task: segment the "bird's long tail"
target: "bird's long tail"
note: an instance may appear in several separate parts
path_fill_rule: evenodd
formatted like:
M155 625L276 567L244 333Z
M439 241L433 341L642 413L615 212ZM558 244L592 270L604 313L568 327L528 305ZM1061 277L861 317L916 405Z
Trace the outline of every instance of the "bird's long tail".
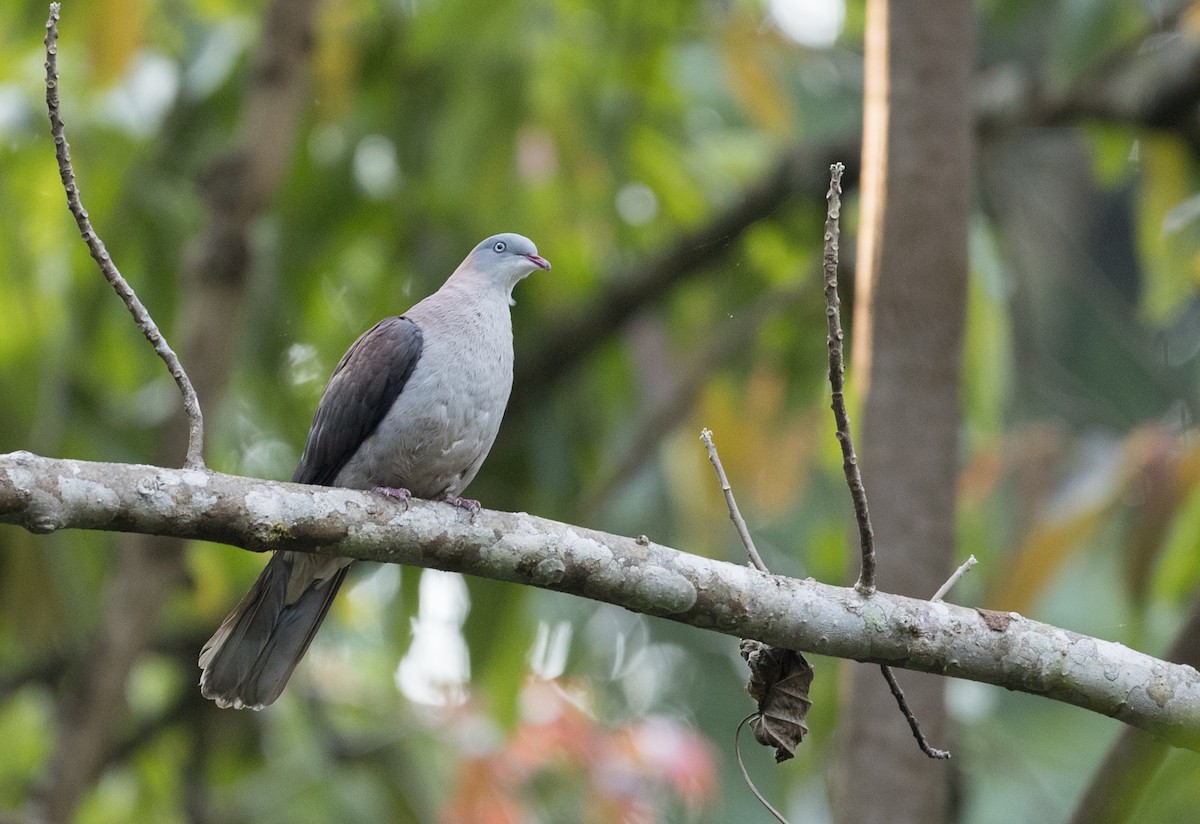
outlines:
M314 564L311 556L284 551L274 554L252 587L204 646L199 657L201 693L223 707L262 709L277 698L317 632L345 576L348 564L335 569Z

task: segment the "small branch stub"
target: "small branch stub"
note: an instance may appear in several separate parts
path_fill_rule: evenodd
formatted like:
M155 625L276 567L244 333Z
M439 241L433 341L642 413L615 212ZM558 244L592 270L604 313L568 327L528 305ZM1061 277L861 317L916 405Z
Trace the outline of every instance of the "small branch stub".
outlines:
M972 553L964 563L960 565L950 577L938 590L930 600L934 602L941 601L949 591L965 573L969 571L978 561Z
M748 555L751 565L763 572L769 572L755 546L744 519L741 515L730 484L722 465L714 443L711 430L704 428L699 436L706 448L709 459L714 468L725 499L730 517Z
M66 193L69 209L93 258L104 276L124 302L141 331L167 366L183 397L184 406L189 422L189 435L185 465L189 468L203 468L203 419L198 397L178 358L133 290L114 264L103 242L92 227L87 211L82 204L72 165L69 145L65 136L65 125L61 117L58 87L57 52L59 3L51 3L45 38L46 102L60 175Z
M949 759L952 754L948 751L932 747L925 736L915 715L912 711L894 673L888 665L880 665L881 672L898 706L910 727L921 751L932 759ZM930 600L934 602L941 601L958 580L976 564L978 560L971 554L966 561L956 569L949 578L938 590Z
M734 748L745 783L768 812L783 824L789 823L765 798L751 779L742 760L739 743L740 729L749 721L757 743L774 749L777 763L790 759L808 731L805 717L812 703L808 692L815 674L812 666L800 652L767 644L757 640L741 638L738 648L751 673L746 690L757 703L757 710L742 721L735 732ZM711 430L704 428L700 434L724 495L729 513L753 566L763 573L769 573L754 544L737 504L714 442Z

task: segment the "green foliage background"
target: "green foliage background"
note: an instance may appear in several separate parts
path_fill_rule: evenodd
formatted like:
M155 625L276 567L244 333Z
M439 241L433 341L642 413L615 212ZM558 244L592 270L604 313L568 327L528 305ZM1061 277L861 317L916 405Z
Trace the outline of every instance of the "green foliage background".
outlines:
M211 467L281 480L290 476L326 375L359 331L433 290L476 241L499 230L528 233L555 268L520 285L514 314L519 364L555 362L577 319L645 272L686 232L712 253L549 380L521 373L497 448L470 492L491 508L520 509L736 561L740 553L696 433L709 425L761 549L775 572L844 582L853 533L826 406L823 306L818 286L825 146L858 147L863 8L852 3L836 45L804 48L784 36L761 3L327 0L318 10L310 97L282 188L253 228L249 295L240 316L209 318L237 342L228 395L205 405ZM1200 577L1196 435L1198 272L1197 146L1184 134L1101 117L1047 128L1032 118L980 140L965 370L961 550L982 560L951 599L1008 609L1162 654ZM191 546L188 585L172 595L154 642L130 680L123 741L78 814L79 822L200 820L193 792L218 821L434 821L456 786L456 767L480 742L396 691L392 674L411 642L419 573L361 570L287 694L264 714L222 713L193 701L197 648L252 579L262 560L230 547ZM176 278L189 240L205 222L197 180L232 144L265 4L215 0L66 2L60 50L64 110L83 198L113 257L170 337L189 312ZM154 435L178 405L175 388L91 263L65 208L42 104L43 3L2 0L0 33L0 448L107 461L154 461ZM539 628L573 627L564 678L586 685L595 724L609 728L660 715L712 739L720 796L696 810L658 789L662 821L761 820L729 751L736 722L751 709L734 641L560 596L472 580L464 634L471 652L471 692L500 739L525 723L518 693ZM0 539L0 809L22 807L53 746L54 695L94 637L118 536L77 533L37 537L6 527ZM973 684L951 684L954 763L963 821L1064 820L1120 725L1081 711ZM1161 24L1148 10L1120 0L1047 3L993 0L979 6L980 73L1025 72L1052 90L1067 90L1106 60L1127 59ZM755 781L793 820L828 821L826 788L838 722L837 662L818 659L810 737L796 761L776 767L767 752L746 753ZM796 147L812 151L815 164L766 217L735 237L704 233ZM1138 820L1187 821L1200 807L1200 759L1175 753L1153 781ZM569 773L527 791L542 820L573 820Z

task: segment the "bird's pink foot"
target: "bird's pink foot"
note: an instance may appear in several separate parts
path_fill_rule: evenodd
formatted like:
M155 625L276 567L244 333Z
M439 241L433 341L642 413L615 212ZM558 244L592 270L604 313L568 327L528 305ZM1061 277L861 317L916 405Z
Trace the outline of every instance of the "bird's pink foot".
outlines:
M374 493L380 494L386 497L395 499L405 503L406 507L412 497L412 493L408 489L379 486L371 490Z
M450 504L453 506L467 510L472 515L476 514L481 508L481 503L477 500L455 496L447 495L441 498L442 501Z

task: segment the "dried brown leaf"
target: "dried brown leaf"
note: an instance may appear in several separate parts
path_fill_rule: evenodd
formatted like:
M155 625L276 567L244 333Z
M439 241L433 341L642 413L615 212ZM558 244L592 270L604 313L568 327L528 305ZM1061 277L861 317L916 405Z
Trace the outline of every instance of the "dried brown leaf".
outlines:
M751 674L746 690L758 705L758 711L750 719L751 729L757 741L762 745L775 748L775 756L777 763L790 759L808 731L804 718L812 704L808 693L815 673L803 655L795 651L774 647L755 640L743 639L740 643L740 653L747 663Z

